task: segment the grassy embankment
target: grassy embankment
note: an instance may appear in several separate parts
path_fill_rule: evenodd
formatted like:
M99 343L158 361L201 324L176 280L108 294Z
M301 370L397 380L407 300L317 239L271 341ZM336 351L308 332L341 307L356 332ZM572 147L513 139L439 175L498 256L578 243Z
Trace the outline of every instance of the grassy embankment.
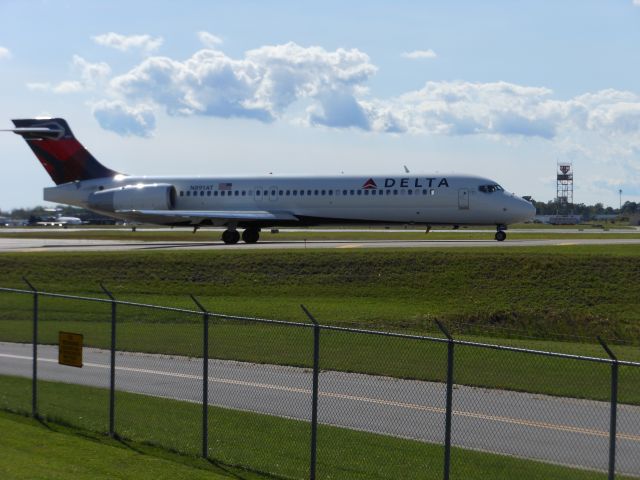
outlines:
M484 331L503 336L509 328L538 339L508 339L508 344L595 356L606 356L599 346L592 343L558 342L558 334L575 334L627 340L637 344L640 334L637 287L640 279L640 251L632 246L528 249L444 251L156 252L13 255L0 255L4 286L22 286L22 274L43 290L100 296L97 281L105 282L117 298L195 308L187 294L194 293L212 312L306 321L298 305L304 302L322 323L418 333L434 334L434 318L447 322L455 333L460 325L476 339L491 341L496 339L477 336ZM461 347L456 349L456 382L466 384L606 400L608 396L608 366L596 364ZM321 368L433 380L444 379L446 357L443 344L323 332ZM311 356L310 330L221 321L212 324L212 357L309 367ZM200 352L201 317L120 307L119 349L198 356ZM58 329L84 333L86 344L105 348L109 343L109 305L45 298L41 298L41 342L56 343ZM29 341L31 305L29 296L1 294L0 341ZM621 373L620 396L623 402L640 403L640 391L632 386L640 376L640 369L624 368ZM640 360L636 346L615 346L620 359Z
M105 431L108 390L49 382L40 382L40 406L42 414L49 422L40 424L22 417L0 412L0 427L4 433L0 439L0 471L3 479L50 478L218 478L255 479L304 478L308 475L308 457L309 425L303 422L213 407L209 409L209 462L196 458L200 449L200 405L121 392L117 393L117 430L122 439L118 442L97 434ZM318 478L380 479L410 478L441 479L443 451L442 446L320 425L318 436ZM452 474L454 478L507 480L512 478L586 480L605 479L605 474L509 457L454 448L452 452ZM29 380L10 377L1 377L0 407L18 410L29 405ZM166 450L184 453L179 456Z

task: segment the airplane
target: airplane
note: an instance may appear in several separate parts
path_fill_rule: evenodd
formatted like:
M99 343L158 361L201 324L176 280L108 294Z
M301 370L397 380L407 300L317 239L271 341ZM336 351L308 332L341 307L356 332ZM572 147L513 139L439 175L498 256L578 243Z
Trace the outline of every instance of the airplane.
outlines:
M83 223L81 219L77 217L74 217L58 215L54 217L49 217L45 219L36 221L35 224L41 226L54 226L66 228L70 225L80 225Z
M127 175L113 170L100 163L76 139L66 121L61 118L13 119L14 128L5 130L22 136L57 186L43 189L45 200L84 208L128 222L191 227L195 230L205 226L226 227L221 238L225 244L237 244L241 237L246 244L258 242L261 229L285 226L312 226L326 224L407 224L426 225L427 231L434 225L496 225L496 241L505 241L507 224L530 220L535 214L535 208L529 201L507 192L494 180L478 176L434 173L418 174L405 172L401 175L276 176L270 174L261 176L167 177Z

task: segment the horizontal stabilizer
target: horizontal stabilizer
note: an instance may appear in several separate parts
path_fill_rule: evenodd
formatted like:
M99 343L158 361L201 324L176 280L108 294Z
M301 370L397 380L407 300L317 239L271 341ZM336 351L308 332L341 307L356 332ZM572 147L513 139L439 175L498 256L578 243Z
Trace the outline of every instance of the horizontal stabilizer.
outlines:
M32 127L8 129L4 129L0 131L12 132L21 136L26 139L33 140L51 139L56 140L61 139L65 132L64 130L53 125L49 127Z

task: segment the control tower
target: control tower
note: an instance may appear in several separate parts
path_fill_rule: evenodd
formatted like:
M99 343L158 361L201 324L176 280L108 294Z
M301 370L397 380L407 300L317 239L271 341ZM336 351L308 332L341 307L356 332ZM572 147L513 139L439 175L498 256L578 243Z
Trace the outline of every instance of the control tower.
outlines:
M558 206L559 213L568 213L573 204L573 196L574 184L572 163L562 162L557 164L557 195L556 199Z

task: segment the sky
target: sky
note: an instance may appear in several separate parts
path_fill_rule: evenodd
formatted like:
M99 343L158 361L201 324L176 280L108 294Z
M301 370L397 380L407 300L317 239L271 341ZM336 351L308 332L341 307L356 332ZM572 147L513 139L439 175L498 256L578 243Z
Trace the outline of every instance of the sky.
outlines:
M402 174L405 164L412 173L470 173L492 178L508 190L543 202L555 198L555 178L558 162L572 162L575 181L574 202L618 206L619 199L640 202L640 0L486 1L414 1L230 2L194 1L0 0L0 128L11 128L11 119L45 116L65 117L79 140L106 166L124 173L152 175L309 174ZM20 137L0 131L0 210L43 205L42 189L53 183Z

